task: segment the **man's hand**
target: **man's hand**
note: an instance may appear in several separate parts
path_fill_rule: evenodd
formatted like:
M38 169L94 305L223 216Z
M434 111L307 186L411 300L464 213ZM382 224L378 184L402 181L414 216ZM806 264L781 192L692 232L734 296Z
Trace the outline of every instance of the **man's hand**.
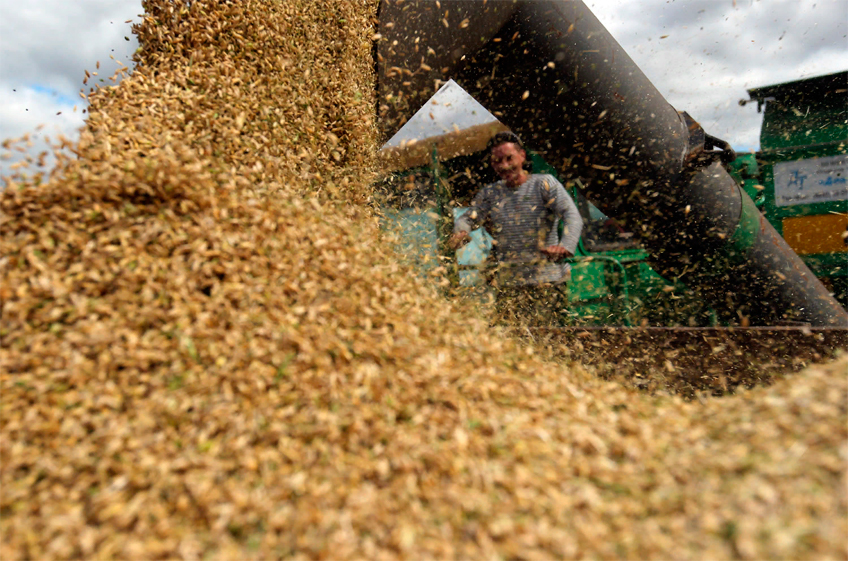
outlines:
M447 243L449 248L453 250L456 250L465 245L471 240L470 236L467 231L463 230L453 234L449 239Z
M573 257L573 254L563 247L558 245L552 245L541 249L541 253L549 259L555 261L564 258Z

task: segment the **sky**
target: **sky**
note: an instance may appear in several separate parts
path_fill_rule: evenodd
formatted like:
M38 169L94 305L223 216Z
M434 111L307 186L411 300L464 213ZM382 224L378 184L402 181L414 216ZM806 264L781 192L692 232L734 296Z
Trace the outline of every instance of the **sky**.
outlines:
M712 135L727 140L738 151L757 149L761 118L754 103L741 108L737 101L747 97L746 89L839 71L848 69L848 0L585 0L589 7L674 108L687 111ZM140 21L141 0L0 0L0 139L15 138L44 125L38 137L60 133L75 139L84 123L85 102L79 95L86 70L100 72L94 80L109 78L117 67L110 57L129 65L137 44L126 20ZM8 174L8 162L0 162L0 175Z
M80 128L84 125L86 102L80 96L80 89L90 87L102 78L107 85L113 84L108 79L118 67L116 60L131 66L131 58L138 45L126 20L140 21L141 0L0 0L0 140L17 138L27 133L34 134L34 145L30 149L34 154L45 148L43 142L45 135L55 140L59 134L74 139L78 138ZM10 160L0 161L0 175L9 175ZM87 86L82 85L86 70L100 74L90 79ZM38 125L44 125L40 132L35 132Z

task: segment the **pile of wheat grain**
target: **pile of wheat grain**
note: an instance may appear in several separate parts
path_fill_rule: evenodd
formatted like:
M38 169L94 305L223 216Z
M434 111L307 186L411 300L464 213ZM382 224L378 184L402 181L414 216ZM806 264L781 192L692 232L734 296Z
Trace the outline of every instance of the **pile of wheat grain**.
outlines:
M623 557L684 558L846 557L846 360L807 370L774 385L703 403L637 393L551 359L553 349L519 343L457 303L448 302L404 264L381 237L368 197L375 174L374 78L371 46L377 3L357 0L194 1L189 8L164 0L149 0L138 33L142 47L133 76L92 94L87 132L47 182L15 178L0 196L0 559L525 558Z

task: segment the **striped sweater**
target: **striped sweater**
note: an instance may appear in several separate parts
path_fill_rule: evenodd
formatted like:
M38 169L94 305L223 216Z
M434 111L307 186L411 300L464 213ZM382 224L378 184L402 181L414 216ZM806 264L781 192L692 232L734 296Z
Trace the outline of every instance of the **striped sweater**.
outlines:
M559 245L574 254L583 226L583 221L575 204L562 185L552 175L532 174L526 181L515 189L508 187L503 180L486 186L478 193L469 209L455 221L454 232L469 231L485 225L493 239L493 255L497 263L497 282L502 285L515 285L564 282L571 268L567 263L554 263L540 253L540 249L552 245ZM560 219L564 222L563 236L560 240L557 227Z

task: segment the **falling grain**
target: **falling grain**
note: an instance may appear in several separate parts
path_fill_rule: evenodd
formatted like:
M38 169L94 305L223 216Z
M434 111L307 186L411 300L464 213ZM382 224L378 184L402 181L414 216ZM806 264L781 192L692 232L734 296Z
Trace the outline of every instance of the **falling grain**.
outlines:
M601 379L578 362L595 341L585 337L563 347L493 328L479 311L446 299L392 248L373 203L376 166L375 82L372 43L383 39L374 26L378 3L355 0L195 1L178 9L168 0L146 0L144 18L133 28L140 42L134 72L113 87L94 89L82 138L57 154L58 168L48 177L12 176L0 196L0 515L0 559L538 558L843 558L847 525L844 498L846 359L721 399L654 395ZM676 357L660 356L658 369L633 376L653 380L677 373Z

